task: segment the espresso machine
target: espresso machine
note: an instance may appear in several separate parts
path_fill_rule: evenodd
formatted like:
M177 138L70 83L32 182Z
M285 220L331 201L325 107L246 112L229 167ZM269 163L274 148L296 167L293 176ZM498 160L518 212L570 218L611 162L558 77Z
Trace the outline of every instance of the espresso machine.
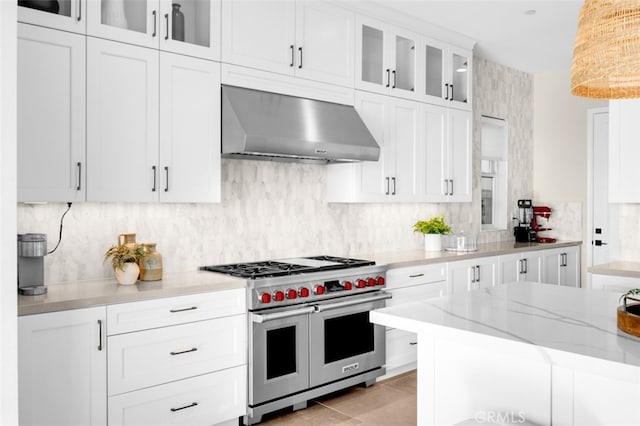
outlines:
M44 257L47 253L47 238L46 234L29 233L25 234L18 234L17 239L18 271L18 293L24 295L41 295L47 293L47 289L44 283Z
M518 201L518 217L516 218L518 221L518 226L514 227L514 234L516 242L536 242L536 231L532 223L534 220L534 208L530 199L522 199Z

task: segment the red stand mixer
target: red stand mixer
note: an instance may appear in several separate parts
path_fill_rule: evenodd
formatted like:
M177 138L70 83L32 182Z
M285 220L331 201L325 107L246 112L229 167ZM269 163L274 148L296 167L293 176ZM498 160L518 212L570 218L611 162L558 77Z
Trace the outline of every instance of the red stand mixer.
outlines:
M539 243L552 243L556 242L556 239L551 237L540 236L540 232L550 231L553 228L550 228L548 223L551 215L551 208L544 206L533 206L533 217L531 223L531 227L535 230L536 234L536 241Z

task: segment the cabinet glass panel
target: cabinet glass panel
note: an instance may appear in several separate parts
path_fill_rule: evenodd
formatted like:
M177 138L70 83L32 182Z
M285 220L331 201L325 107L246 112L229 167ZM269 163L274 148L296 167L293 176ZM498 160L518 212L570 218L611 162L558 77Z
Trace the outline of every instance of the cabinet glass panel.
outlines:
M193 44L205 47L209 47L211 30L210 13L211 4L209 0L181 0L181 2L172 2L171 19L171 36L172 40Z
M415 68L415 41L401 36L396 36L395 39L396 55L395 60L396 66L394 80L394 84L395 88L399 88L404 90L413 91L415 78L414 72Z
M443 81L443 51L439 48L426 45L426 52L425 60L426 70L426 87L425 91L426 95L441 97L442 95Z
M383 51L384 47L383 38L384 36L383 31L364 25L362 25L362 81L383 85Z
M466 103L468 96L468 89L467 85L468 77L468 58L457 54L453 54L452 59L452 72L453 92L452 96L453 100Z
M132 1L116 0L101 0L101 24L143 33L147 33L147 1L143 0Z
M26 7L32 9L38 10L47 13L57 14L62 16L71 17L71 0L18 0L18 6Z

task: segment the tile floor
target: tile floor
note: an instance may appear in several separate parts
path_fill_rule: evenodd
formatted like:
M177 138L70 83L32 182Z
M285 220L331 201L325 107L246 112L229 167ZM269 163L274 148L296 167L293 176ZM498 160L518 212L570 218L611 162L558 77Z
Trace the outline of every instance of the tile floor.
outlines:
M416 424L416 370L408 372L377 383L369 388L355 387L322 397L308 403L308 408L296 412L282 411L265 415L259 426L351 426L357 425L376 426L412 426Z

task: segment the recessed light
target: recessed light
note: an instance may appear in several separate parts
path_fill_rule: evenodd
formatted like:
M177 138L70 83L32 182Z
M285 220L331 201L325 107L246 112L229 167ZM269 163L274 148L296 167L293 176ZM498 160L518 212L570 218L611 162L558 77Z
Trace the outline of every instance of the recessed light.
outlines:
M524 12L525 15L535 15L537 11L534 9L529 9Z

